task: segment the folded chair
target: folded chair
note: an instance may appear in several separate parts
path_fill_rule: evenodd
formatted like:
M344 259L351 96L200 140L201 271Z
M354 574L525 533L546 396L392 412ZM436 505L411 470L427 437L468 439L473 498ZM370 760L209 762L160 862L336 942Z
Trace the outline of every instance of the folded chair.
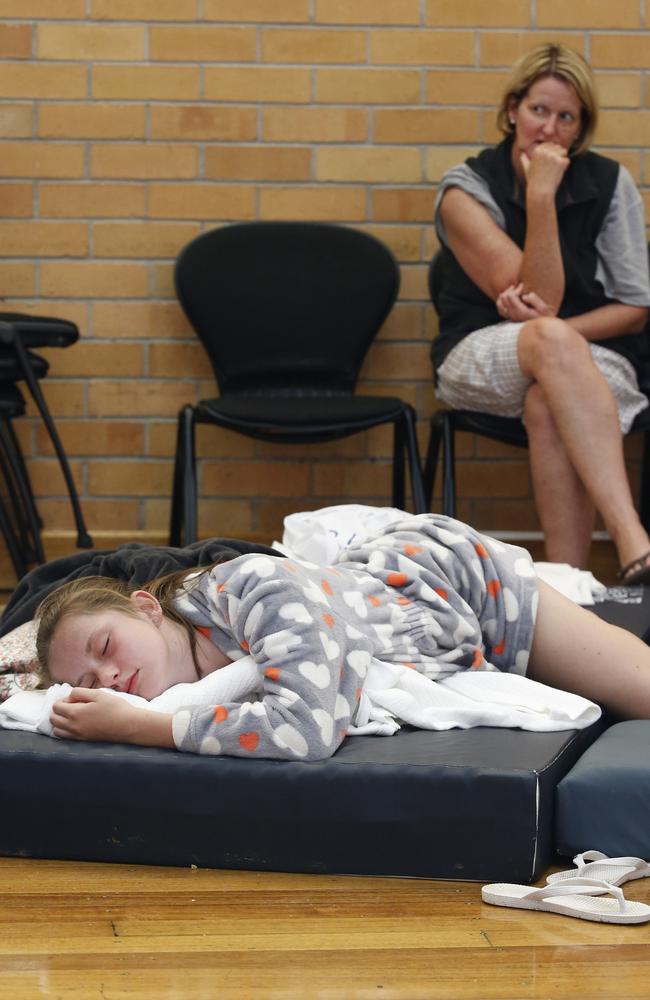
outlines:
M92 541L86 529L76 489L59 435L40 387L40 380L47 374L49 366L46 360L32 351L32 347L66 347L76 342L79 335L76 325L68 321L47 317L33 317L27 314L0 312L0 466L13 512L13 520L24 564L45 561L40 532L41 525L24 459L11 422L16 418L23 415L25 408L23 397L16 383L24 380L34 400L52 441L68 490L77 529L77 545L83 548L92 547ZM18 564L12 553L12 542L3 531L17 575L21 575L22 564Z
M519 418L507 418L479 412L466 410L441 409L435 412L431 419L431 429L424 470L424 484L427 503L431 503L440 453L442 453L442 513L455 517L456 507L455 434L459 431L471 433L501 442L524 448L529 447L524 423ZM629 433L644 432L644 437L639 506L640 519L646 530L650 531L650 407L637 416ZM428 275L429 291L432 303L435 309L440 278L440 255L436 254L431 263ZM640 390L650 397L650 352L647 358L642 359L637 369Z
M176 292L185 313L209 355L220 396L183 407L179 414L170 529L170 544L192 543L197 537L197 506L195 424L214 424L256 439L286 443L320 442L342 438L387 422L394 426L393 505L405 507L404 456L408 456L413 504L417 513L426 510L417 440L415 410L399 397L354 394L359 370L371 343L391 309L399 288L399 268L388 247L367 233L332 224L291 222L252 222L228 226L199 235L182 250L175 267Z

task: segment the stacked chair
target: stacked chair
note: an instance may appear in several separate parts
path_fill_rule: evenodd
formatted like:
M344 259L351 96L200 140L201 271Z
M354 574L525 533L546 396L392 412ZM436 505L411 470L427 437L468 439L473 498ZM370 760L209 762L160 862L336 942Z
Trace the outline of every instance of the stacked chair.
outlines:
M76 489L63 447L40 386L40 380L47 375L49 364L33 348L69 346L78 340L79 332L75 324L61 319L0 311L0 472L5 488L4 499L0 498L0 526L14 570L18 578L22 577L31 564L45 562L41 533L41 523L19 441L15 433L13 421L25 413L25 401L18 383L26 384L49 434L67 486L77 530L77 546L84 548L92 547L92 540L87 532Z

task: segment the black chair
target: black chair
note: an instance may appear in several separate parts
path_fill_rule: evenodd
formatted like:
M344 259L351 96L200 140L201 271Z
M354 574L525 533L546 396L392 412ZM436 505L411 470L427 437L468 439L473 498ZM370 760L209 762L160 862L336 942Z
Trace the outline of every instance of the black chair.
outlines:
M397 397L354 395L357 376L370 344L393 306L399 287L399 268L392 254L381 242L364 232L331 224L291 222L250 222L225 227L197 236L180 254L175 267L176 291L181 304L209 356L221 395L183 407L179 414L170 531L170 544L190 543L198 537L195 438L195 423L214 424L259 440L292 443L320 442L342 438L387 422L394 425L393 505L405 507L404 452L408 455L414 508L419 513L426 509L417 441L415 410Z
M524 448L528 448L528 439L523 422L517 418L507 418L479 412L466 410L441 409L435 412L431 419L431 429L424 470L424 484L427 501L430 505L434 489L439 457L442 451L442 513L454 517L456 510L455 435L458 431L471 433L504 443ZM650 407L637 415L629 434L644 432L644 438L640 490L639 516L646 530L650 531L650 411ZM428 274L429 292L433 306L437 309L437 298L441 274L441 256L438 252L432 260ZM650 353L648 359L643 361L637 371L641 391L650 397Z
M49 366L47 361L30 349L36 347L66 347L78 341L79 333L75 324L61 319L48 317L33 317L27 314L0 312L0 472L4 479L13 514L14 538L10 534L0 513L0 524L16 574L20 577L31 562L45 562L40 532L41 526L29 477L12 421L25 413L24 400L16 383L25 381L48 432L61 467L69 494L77 529L77 546L84 548L92 547L92 541L87 531L75 486L64 449L40 386L40 379L46 376ZM14 542L17 537L21 560L15 559Z

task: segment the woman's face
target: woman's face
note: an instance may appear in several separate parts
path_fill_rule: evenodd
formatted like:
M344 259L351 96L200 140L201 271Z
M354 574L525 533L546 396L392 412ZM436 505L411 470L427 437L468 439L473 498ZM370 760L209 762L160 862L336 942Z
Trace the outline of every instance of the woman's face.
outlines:
M150 700L174 684L195 681L197 677L188 642L181 649L178 642L172 644L169 640L170 623L152 605L142 609L134 602L136 616L117 610L107 610L88 613L74 613L64 617L58 626L50 643L48 666L52 680L81 687L98 688L105 687L138 695Z
M546 76L535 81L519 103L513 97L508 107L509 117L515 126L513 154L518 159L524 151L530 159L539 144L549 142L557 144L569 150L582 131L582 105L573 86L556 77Z

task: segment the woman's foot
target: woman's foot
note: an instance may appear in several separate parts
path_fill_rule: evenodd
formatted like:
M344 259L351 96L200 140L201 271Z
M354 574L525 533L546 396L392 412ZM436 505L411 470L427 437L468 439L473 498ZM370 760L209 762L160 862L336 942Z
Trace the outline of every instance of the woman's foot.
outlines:
M623 566L617 575L619 582L625 586L636 585L650 585L650 550L647 550L645 553Z

